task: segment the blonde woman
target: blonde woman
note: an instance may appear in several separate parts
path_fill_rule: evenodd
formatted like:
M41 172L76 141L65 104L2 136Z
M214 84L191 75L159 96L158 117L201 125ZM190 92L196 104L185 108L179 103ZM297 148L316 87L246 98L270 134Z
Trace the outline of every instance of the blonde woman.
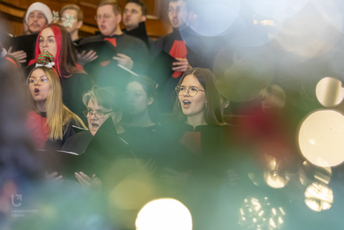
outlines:
M29 115L28 124L35 140L38 148L47 148L60 149L63 144L68 138L74 134L72 127L74 125L86 128L81 119L64 105L62 101L62 92L59 78L55 69L43 66L39 67L35 67L29 74L27 83L32 100L32 109Z

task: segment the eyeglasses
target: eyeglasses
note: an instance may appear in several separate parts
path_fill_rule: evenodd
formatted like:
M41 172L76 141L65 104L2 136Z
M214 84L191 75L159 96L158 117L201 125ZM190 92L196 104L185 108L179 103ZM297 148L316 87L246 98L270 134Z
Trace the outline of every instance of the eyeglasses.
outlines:
M43 77L45 78L36 78L38 79L34 78L28 78L28 84L37 84L35 83L39 84L43 84L47 82L48 81L47 77Z
M199 91L205 92L205 91L198 88L199 87L192 86L188 88L184 86L177 86L175 89L177 93L179 96L183 95L187 92L188 95L192 97L196 95Z
M101 110L94 110L90 108L87 108L87 110L83 112L84 116L87 117L92 117L90 116L95 115L96 117L102 119L100 118L104 118L105 115L110 113L114 111L105 112Z

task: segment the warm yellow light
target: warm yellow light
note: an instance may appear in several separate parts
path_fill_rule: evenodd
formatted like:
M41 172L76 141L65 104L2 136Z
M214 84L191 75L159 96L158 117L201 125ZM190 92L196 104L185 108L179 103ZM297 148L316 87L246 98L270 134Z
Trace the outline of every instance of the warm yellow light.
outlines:
M143 207L139 213L136 220L136 230L188 230L192 230L192 219L191 214L187 208L180 202L176 200L172 199L158 199L150 202Z
M277 189L282 188L288 183L288 179L284 176L279 175L276 171L265 171L264 174L264 179L267 184L271 187Z
M314 211L319 212L323 210L328 210L332 205L334 201L333 198L333 192L330 188L323 184L316 182L315 182L308 186L305 192L305 202L306 204L310 209Z
M342 86L342 82L337 79L330 77L325 77L319 81L316 87L316 94L317 98L320 103L321 104L326 107L331 107L336 106L341 103L344 97L344 89Z
M344 143L343 139L344 135L344 116L339 113L335 111L329 110L322 110L313 113L306 118L303 122L300 128L298 140L300 149L302 153L306 158L309 161L315 165L322 167L332 167L338 165L344 161Z
M270 20L263 20L259 22L263 25L268 25L273 26L275 24L274 21Z

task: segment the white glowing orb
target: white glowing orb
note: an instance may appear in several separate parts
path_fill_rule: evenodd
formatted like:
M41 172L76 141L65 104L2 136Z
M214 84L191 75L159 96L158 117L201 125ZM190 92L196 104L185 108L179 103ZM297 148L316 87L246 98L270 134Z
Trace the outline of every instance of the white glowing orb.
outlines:
M339 104L343 101L344 95L344 89L342 86L342 82L337 79L330 77L325 77L319 81L316 87L316 94L317 98L320 103L321 104L326 107L331 107L335 106Z
M214 0L210 1L198 0L192 6L192 17L190 13L186 14L181 14L182 20L195 32L200 35L205 36L216 36L222 33L228 29L239 16L240 8L240 1L236 0L233 1ZM181 9L186 10L187 9Z
M300 128L298 137L299 145L301 151L305 158L313 164L322 167L332 167L341 164L344 160L344 143L343 139L344 135L344 116L336 111L328 110L322 110L313 113L306 118L303 122Z
M176 200L172 199L158 199L150 202L143 207L139 213L136 220L136 230L188 230L192 230L192 219L191 214L187 208L180 202Z
M277 1L271 0L245 0L244 2L248 5L256 12L262 15L273 18L278 19L285 19L294 15L300 11L305 5L308 1L309 0L281 0Z
M310 58L320 56L327 52L337 43L340 38L341 34L330 22L321 16L320 12L315 9L311 4L307 4L299 13L292 17L284 20L284 25L275 37L274 42L277 46L283 50L304 58Z
M338 30L343 33L344 31L344 16L343 18L344 2L341 0L311 0L312 3L315 7L327 21L328 21Z

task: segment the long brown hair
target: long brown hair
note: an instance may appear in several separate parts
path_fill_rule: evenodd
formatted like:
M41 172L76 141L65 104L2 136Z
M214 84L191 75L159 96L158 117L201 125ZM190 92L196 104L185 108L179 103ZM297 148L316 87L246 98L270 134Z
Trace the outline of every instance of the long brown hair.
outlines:
M52 29L53 33L54 33L55 39L57 46L57 51L54 60L56 69L61 78L68 78L71 74L78 73L85 73L82 66L77 63L77 59L76 52L71 40L70 36L65 27L61 26L57 24L49 24L42 28L38 36L36 41L35 56L35 60L30 61L29 65L35 63L39 54L43 52L39 49L40 35L44 29L48 28Z
M225 124L221 110L220 95L215 85L214 80L214 75L210 70L202 68L194 68L184 72L177 86L180 86L186 76L191 75L195 76L204 89L206 97L207 104L204 110L204 121L209 125L225 125ZM186 117L183 113L181 109L177 105L179 100L177 95L174 111L175 116L180 120L186 121Z
M63 104L62 99L62 91L60 83L58 77L55 72L52 68L48 68L43 66L44 67L36 67L32 70L28 76L29 79L33 72L37 69L41 69L44 71L45 75L50 83L50 88L48 96L45 105L46 115L47 119L47 123L49 127L49 138L55 140L59 139L63 139L63 136L67 129L70 122L73 121L78 125L82 125L85 129L86 127L83 122L77 115L72 112ZM38 112L38 109L35 103L33 101L33 111Z

